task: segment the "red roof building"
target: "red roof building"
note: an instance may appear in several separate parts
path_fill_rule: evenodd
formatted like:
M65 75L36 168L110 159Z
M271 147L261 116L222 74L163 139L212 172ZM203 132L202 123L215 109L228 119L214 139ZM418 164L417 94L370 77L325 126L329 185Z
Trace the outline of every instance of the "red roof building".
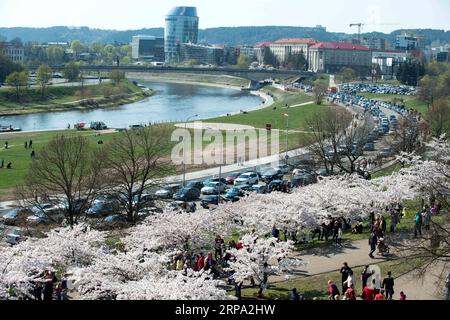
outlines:
M343 68L352 68L360 74L370 74L372 66L372 52L367 46L359 44L328 42L322 42L314 45L309 48L308 61L310 71L317 72L335 73L340 71Z
M290 55L294 55L303 54L306 60L307 59L309 50L310 47L318 43L318 41L314 39L310 38L293 38L289 39L281 39L270 44L269 47L272 52L281 64L285 63Z

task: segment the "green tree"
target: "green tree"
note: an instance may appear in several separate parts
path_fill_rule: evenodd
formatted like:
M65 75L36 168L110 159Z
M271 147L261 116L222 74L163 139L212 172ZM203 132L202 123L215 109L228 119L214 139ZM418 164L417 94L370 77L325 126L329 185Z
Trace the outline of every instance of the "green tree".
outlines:
M278 60L272 52L269 47L265 47L263 53L263 61L265 65L268 65L278 68L280 64Z
M62 63L64 59L65 51L61 46L51 46L47 48L46 52L48 61L50 65L58 65Z
M47 85L52 78L52 69L46 65L40 65L40 66L37 71L37 81L39 85L41 94L41 98L45 98L45 90Z
M251 61L249 57L241 54L238 58L237 65L238 68L243 69L248 69L250 65Z
M78 40L73 40L71 44L71 48L77 56L85 50L85 46Z
M337 79L342 83L348 83L353 81L357 78L357 74L355 70L351 68L344 68L340 70L340 71L337 75Z
M20 72L23 70L23 66L19 64L13 63L10 59L3 55L1 49L0 52L0 85L5 81L7 76L12 73L18 71L16 72Z
M9 75L6 80L8 85L14 87L16 92L16 98L19 102L20 101L21 91L22 93L22 88L27 86L28 84L29 75L27 71L24 71L20 72L14 72Z
M67 81L73 82L78 80L80 76L80 68L78 63L72 61L72 62L69 63L65 65L63 72L65 78L69 80Z
M449 102L447 98L440 98L432 103L429 110L426 114L425 117L430 127L432 135L437 138L441 136L442 134L450 132L450 109Z
M289 70L303 70L307 69L308 65L308 63L303 52L303 51L297 54L289 54L285 64L285 68Z

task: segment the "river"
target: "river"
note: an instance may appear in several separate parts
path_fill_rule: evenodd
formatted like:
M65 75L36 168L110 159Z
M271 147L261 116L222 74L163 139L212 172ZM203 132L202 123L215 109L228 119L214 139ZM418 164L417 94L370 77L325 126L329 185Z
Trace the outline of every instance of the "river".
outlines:
M32 114L4 117L0 117L0 125L19 127L24 131L66 129L69 123L73 128L74 123L83 122L101 121L111 128L126 128L131 125L161 122L184 122L187 117L198 114L198 119L207 119L230 113L234 113L243 110L252 109L262 104L262 99L249 93L227 88L215 87L187 84L139 81L139 83L155 91L155 95L135 103L113 108L92 110Z

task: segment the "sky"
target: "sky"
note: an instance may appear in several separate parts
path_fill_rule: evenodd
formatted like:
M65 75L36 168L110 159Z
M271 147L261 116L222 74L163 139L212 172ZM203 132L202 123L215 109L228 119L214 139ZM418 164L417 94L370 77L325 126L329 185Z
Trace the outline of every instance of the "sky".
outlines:
M311 26L322 25L332 32L357 33L357 28L349 28L350 23L365 23L364 32L378 31L387 32L404 28L429 28L450 30L450 0L344 0L208 0L93 0L0 0L0 27L16 27L87 26L93 28L124 30L158 27L164 27L164 17L173 6L197 6L200 19L200 28L244 26Z

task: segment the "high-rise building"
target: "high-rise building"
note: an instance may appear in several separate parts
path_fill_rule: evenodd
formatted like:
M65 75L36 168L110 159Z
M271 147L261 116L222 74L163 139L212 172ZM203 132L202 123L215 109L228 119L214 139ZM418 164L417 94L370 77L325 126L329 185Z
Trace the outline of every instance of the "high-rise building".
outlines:
M157 62L161 62L165 61L164 42L164 38L160 37L141 35L133 36L131 45L132 47L132 58L136 60L143 60Z
M398 35L396 38L396 50L418 50L419 48L419 41L417 37L412 36L408 34L401 34L403 35Z
M196 7L175 7L170 11L166 17L165 36L165 58L166 62L180 62L180 45L184 43L189 43L196 44L198 40L199 19Z

